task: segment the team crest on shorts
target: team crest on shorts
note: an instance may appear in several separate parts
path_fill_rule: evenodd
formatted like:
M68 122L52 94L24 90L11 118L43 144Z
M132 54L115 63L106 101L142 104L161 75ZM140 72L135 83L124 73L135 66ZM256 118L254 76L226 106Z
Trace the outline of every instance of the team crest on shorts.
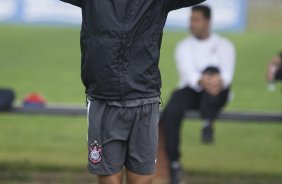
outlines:
M103 146L99 145L97 141L93 141L95 142L91 144L90 149L89 157L90 161L94 164L97 164L101 162L102 158L101 154L102 152L102 147Z

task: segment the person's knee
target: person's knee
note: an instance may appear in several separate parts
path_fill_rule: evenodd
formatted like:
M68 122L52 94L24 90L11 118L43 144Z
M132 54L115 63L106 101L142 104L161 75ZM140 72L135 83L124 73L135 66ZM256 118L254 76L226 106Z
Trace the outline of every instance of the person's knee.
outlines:
M153 182L153 178L155 177L151 176L147 176L142 178L141 178L137 180L130 182L127 183L129 184L152 184Z
M201 105L211 109L216 107L220 108L224 105L227 100L227 98L221 94L220 94L217 96L213 96L207 93L208 92L203 92L203 94L201 100Z
M122 184L122 178L123 176L122 171L118 173L113 175L105 176L99 175L97 176L98 184Z
M128 171L127 172L127 184L151 184L153 183L154 175L141 175Z

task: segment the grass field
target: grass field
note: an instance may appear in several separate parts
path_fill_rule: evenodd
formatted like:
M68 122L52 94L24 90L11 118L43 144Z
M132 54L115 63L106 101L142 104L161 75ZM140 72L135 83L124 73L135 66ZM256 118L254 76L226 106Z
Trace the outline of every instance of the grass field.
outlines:
M7 26L0 26L0 43L1 55L0 82L1 86L13 87L17 92L17 99L21 100L25 94L31 91L37 91L41 93L51 102L63 102L82 103L84 100L84 89L80 80L80 62L79 39L79 29L69 28L27 27ZM235 95L235 100L230 104L229 108L234 109L247 109L273 111L280 110L282 105L276 100L282 96L279 90L274 93L270 93L266 90L265 75L265 69L267 61L281 50L280 38L282 33L278 32L250 32L242 34L227 34L226 36L234 42L237 48L238 55L238 59L235 79L233 87ZM174 50L176 43L186 36L186 33L182 33L166 32L162 46L160 66L163 80L162 96L165 103L176 85L178 77L174 63Z
M87 183L94 180L85 173L86 157L86 118L76 117L62 117L32 116L0 114L0 183L38 182L55 183ZM79 28L55 28L43 27L5 26L1 25L0 30L0 85L4 87L11 87L17 91L17 100L21 101L25 94L32 91L41 92L50 102L63 103L74 103L83 104L85 99L84 94L84 89L80 81ZM254 122L247 124L242 124L219 122L217 126L216 144L212 146L202 146L199 141L199 132L201 124L196 121L192 121L183 125L182 138L183 163L188 173L188 177L192 184L212 183L217 184L223 183L250 184L255 183L282 184L282 125L267 123L262 125ZM278 84L275 92L268 92L264 79L266 62L281 49L281 32L253 32L224 34L236 44L238 55L238 59L233 89L235 96L234 100L228 105L227 110L239 110L281 112L282 107L281 92L282 86ZM178 78L174 64L173 51L177 42L186 36L186 33L165 32L162 48L160 66L163 80L162 97L165 104L176 84Z

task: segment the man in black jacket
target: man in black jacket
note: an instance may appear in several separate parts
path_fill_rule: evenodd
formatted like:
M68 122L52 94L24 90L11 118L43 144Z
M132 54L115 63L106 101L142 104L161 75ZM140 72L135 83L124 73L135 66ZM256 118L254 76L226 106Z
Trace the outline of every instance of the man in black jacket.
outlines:
M90 172L98 175L98 183L116 184L122 182L122 169L124 165L127 170L127 182L136 184L143 183L152 183L156 160L159 111L159 100L161 84L161 79L158 66L163 29L169 12L173 10L198 4L206 0L61 0L82 8L83 21L81 31L81 50L82 54L81 69L81 77L86 89L88 101L88 146L89 150L88 159L88 168Z

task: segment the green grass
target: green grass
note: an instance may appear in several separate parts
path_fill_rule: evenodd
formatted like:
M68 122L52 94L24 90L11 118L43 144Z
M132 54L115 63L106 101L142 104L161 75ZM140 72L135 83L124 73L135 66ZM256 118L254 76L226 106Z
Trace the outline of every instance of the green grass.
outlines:
M1 69L0 67L1 76L0 80L1 86L5 86L14 88L18 95L18 100L22 99L27 92L36 91L42 93L50 102L75 102L82 103L84 98L83 96L84 90L80 80L79 29L55 29L46 27L44 28L17 27L10 26L6 27L0 27L1 33L0 37L1 59Z
M5 26L1 25L0 30L0 82L1 86L14 88L17 93L17 101L21 101L28 92L37 91L44 95L49 102L64 103L73 103L84 104L84 89L80 80L79 28L55 28L43 27ZM182 132L182 143L183 163L191 178L191 183L264 183L282 183L282 150L281 146L282 136L282 125L268 123L264 124L242 124L219 122L216 132L216 144L212 146L202 146L199 141L199 132L201 124L196 121L192 121L184 124ZM86 151L86 118L80 117L66 117L32 116L4 114L0 114L0 183L2 178L1 171L13 177L13 173L19 171L57 171L84 172L87 158ZM266 62L281 49L281 40L277 39L282 34L274 32L251 32L236 34L223 34L236 44L238 55L238 59L233 87L235 98L228 106L228 110L241 110L281 112L282 105L281 98L281 84L277 84L278 90L272 93L267 91L264 78ZM174 63L173 51L177 42L185 37L186 33L165 32L162 46L160 66L163 80L162 97L165 104L176 85L178 78Z
M2 26L0 28L0 44L1 54L0 85L14 88L18 94L17 99L21 100L25 94L32 91L36 91L41 93L51 102L65 102L84 103L84 89L80 80L80 62L79 39L79 29L73 28L26 27L14 26ZM235 79L233 87L235 98L230 104L230 109L238 109L276 111L281 110L282 104L277 99L281 98L281 85L278 85L278 90L272 94L266 90L265 73L266 62L281 49L281 44L278 38L281 36L280 32L273 32L269 33L263 32L248 32L240 34L224 34L234 42L237 48L238 56ZM174 62L174 50L176 43L188 35L184 33L165 32L162 48L160 65L163 81L162 96L165 103L176 85L178 78Z
M78 167L82 168L85 164L85 160L87 160L87 156L85 155L87 146L86 141L86 122L85 118L77 117L57 117L37 116L33 117L27 116L19 116L1 115L1 125L0 146L1 150L0 155L0 160L7 165L16 165L27 168L32 167L56 169L57 168L67 167L71 168Z
M183 128L183 140L182 149L184 154L183 157L183 162L187 164L186 167L189 172L189 168L191 168L195 171L208 173L211 171L217 173L225 174L260 175L271 175L282 176L282 170L281 147L278 145L281 144L282 135L281 131L282 127L281 125L264 124L264 125L251 124L247 125L239 124L223 124L223 121L222 124L218 124L216 131L216 144L212 146L201 145L199 138L200 124L186 124Z
M282 126L277 124L268 124L258 125L254 123L245 125L241 124L220 122L217 126L216 144L212 146L205 146L200 143L199 138L200 123L194 121L184 124L182 132L182 143L183 162L188 173L189 178L195 183L207 183L209 177L209 183L217 183L232 180L242 183L246 183L250 184L252 180L257 182L266 180L273 184L278 181L282 182L282 165L281 152ZM1 115L0 154L0 173L8 173L14 179L29 179L34 171L52 173L62 172L64 176L73 173L72 175L79 175L85 171L87 157L86 148L86 122L85 118L72 117L22 116Z

